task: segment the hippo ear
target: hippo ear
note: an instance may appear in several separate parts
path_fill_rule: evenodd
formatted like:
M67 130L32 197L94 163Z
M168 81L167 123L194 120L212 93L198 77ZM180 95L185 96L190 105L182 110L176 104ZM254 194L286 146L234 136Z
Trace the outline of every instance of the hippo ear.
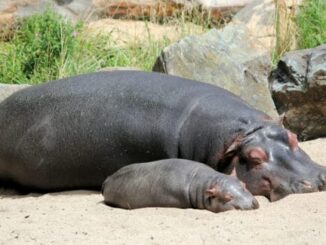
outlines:
M231 173L235 167L235 164L238 162L237 153L238 150L241 145L241 141L242 137L239 136L235 138L230 145L226 146L224 152L218 161L219 162L217 171L227 174L231 174Z
M247 153L248 158L250 162L250 163L259 164L260 164L267 161L268 159L267 155L265 151L259 147L254 147L256 148L251 148Z
M236 166L239 162L239 158L240 157L236 156L232 159L229 169L230 169L232 170L230 170L227 172L225 173L230 173L230 176L232 176L236 178L238 178L237 172L236 170Z
M230 201L234 198L231 194L227 192L227 193L220 192L217 187L212 187L206 190L206 195L207 193L208 197L214 198L218 198L221 201L225 203Z
M282 113L282 114L275 118L271 118L270 116L266 115L264 115L262 119L264 120L262 121L271 122L278 125L279 126L283 128L284 128L285 113Z
M237 136L239 137L236 137L233 141L227 148L225 152L225 155L228 155L233 153L238 149L241 144L242 137L241 136Z
M289 143L290 148L294 151L298 149L298 144L297 135L289 131L287 131Z
M217 197L219 194L220 193L217 187L210 187L210 188L206 190L206 194L210 197Z

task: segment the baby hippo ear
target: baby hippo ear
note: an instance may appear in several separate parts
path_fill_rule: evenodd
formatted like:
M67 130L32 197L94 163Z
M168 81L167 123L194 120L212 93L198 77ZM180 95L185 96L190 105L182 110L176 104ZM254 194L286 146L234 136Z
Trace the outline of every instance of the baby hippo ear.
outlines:
M225 203L230 201L234 198L233 197L230 193L224 193L220 191L219 191L218 187L214 186L216 187L212 187L206 190L206 194L210 197L214 198L218 198L221 201Z
M266 152L261 148L259 147L254 147L256 148L251 148L247 153L248 158L250 162L256 164L260 164L267 161L268 159Z
M219 196L220 191L219 190L216 186L215 187L211 187L206 190L206 194L210 197L215 197Z

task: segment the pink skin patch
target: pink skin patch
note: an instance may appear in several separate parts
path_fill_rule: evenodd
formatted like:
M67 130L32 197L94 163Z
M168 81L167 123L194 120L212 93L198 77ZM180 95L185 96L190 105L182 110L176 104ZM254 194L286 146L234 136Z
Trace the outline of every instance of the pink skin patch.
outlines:
M270 193L272 189L272 185L270 179L266 178L264 178L261 183L261 187L262 191L269 193Z
M227 202L231 201L233 198L233 196L229 193L223 193L216 187L211 187L211 188L206 190L206 194L207 193L209 197L215 197L220 199L221 201L226 203Z
M207 188L206 193L207 193L209 197L214 197L218 196L219 190L218 191L217 187L212 187L208 189Z
M286 133L288 133L288 137L290 148L294 151L298 149L298 142L297 135L289 131Z
M254 149L249 150L248 155L249 160L253 163L258 164L260 164L267 161L268 159L266 152L262 149L258 147L256 148L252 148Z

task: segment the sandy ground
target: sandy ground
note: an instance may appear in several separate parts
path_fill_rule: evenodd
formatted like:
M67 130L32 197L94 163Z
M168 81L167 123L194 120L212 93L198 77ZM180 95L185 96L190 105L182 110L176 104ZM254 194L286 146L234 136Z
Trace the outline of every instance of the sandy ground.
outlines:
M186 210L170 208L150 208L135 210L123 210L106 206L102 201L102 197L98 192L80 191L74 191L42 195L34 194L25 196L9 195L4 193L0 194L0 244L297 244L326 244L326 192L322 193L301 194L291 195L277 202L269 203L266 198L258 197L260 209L252 211L231 211L217 214L201 210ZM315 160L326 165L326 155L324 150L326 146L326 138L300 144L311 156Z

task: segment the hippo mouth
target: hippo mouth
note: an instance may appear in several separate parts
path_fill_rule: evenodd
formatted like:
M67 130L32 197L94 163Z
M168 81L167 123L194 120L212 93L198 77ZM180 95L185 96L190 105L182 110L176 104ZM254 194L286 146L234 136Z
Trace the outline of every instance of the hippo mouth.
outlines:
M285 197L290 194L307 193L326 191L326 177L325 173L320 173L317 178L318 180L316 184L310 181L305 180L297 181L292 181L290 185L279 184L274 188L272 188L268 197L272 202L279 200Z

